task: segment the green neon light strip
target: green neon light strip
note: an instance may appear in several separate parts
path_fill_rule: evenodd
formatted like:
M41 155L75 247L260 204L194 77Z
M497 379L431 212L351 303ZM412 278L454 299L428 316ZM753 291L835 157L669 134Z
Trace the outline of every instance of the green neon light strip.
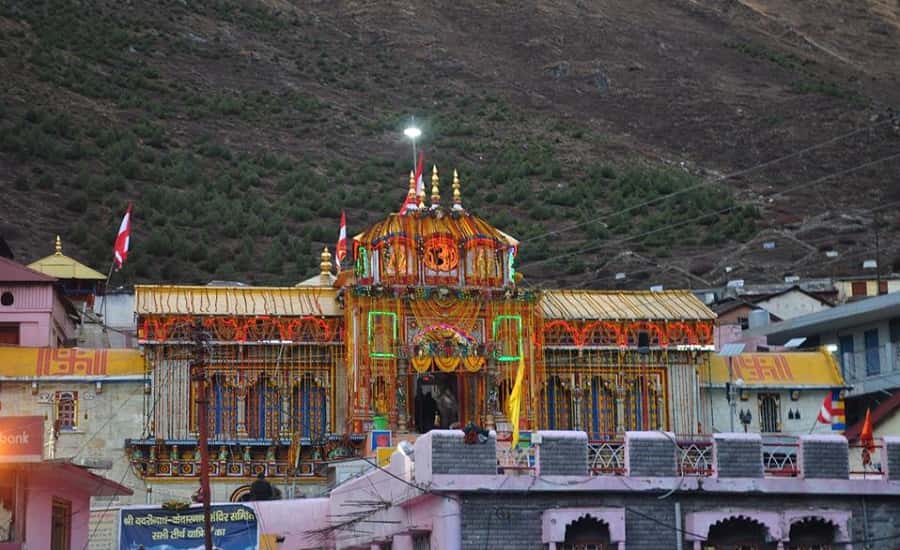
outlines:
M393 312L383 311L370 311L368 314L368 340L370 352L369 353L370 358L396 358L396 353L390 352L384 352L372 351L374 344L374 326L375 318L381 316L386 316L391 318L392 326L393 341L396 342L397 338L398 326L397 314Z
M516 324L518 339L518 355L499 355L496 359L500 362L509 362L521 360L523 351L522 330L522 319L521 315L500 315L495 317L492 323L492 339L496 341L498 336L500 323L504 320L515 320Z

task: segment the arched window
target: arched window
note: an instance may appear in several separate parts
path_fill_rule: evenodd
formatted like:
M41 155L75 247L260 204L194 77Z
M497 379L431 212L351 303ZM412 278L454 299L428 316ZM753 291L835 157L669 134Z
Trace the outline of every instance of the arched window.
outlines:
M792 550L831 550L832 544L835 540L835 533L836 529L834 525L821 519L813 518L809 518L795 523L791 525L789 539L789 548Z
M610 546L610 534L608 526L594 517L587 515L571 523L566 528L564 542L557 547L562 550L607 550Z
M764 525L746 518L741 517L727 519L710 527L707 541L703 546L704 550L775 550L776 544L767 542L767 530Z

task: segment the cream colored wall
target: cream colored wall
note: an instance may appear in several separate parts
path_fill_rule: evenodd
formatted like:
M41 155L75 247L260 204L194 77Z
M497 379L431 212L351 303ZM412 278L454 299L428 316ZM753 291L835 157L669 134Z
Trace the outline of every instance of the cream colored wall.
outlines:
M830 307L818 300L800 291L793 291L761 301L756 304L776 316L784 320L793 318L821 311Z
M145 501L144 484L133 473L124 451L125 438L137 438L141 437L143 422L143 380L123 382L104 382L99 390L94 382L45 381L38 384L37 393L33 394L32 383L3 381L0 387L0 399L4 415L40 415L46 417L45 456L48 452L49 431L55 417L55 407L53 397L57 391L78 391L77 426L74 431L61 431L58 438L52 442L53 453L56 458L71 458L77 463L82 459L112 462L112 470L94 470L100 475L121 483L135 491L135 496L115 498L118 503L141 503ZM95 499L91 505L96 506L98 502L108 503L109 499Z
M748 432L756 433L760 432L758 394L762 392L767 393L778 393L780 397L780 413L781 433L787 435L804 435L810 433L833 433L830 426L815 422L821 405L828 390L801 390L798 400L792 401L788 390L759 390L751 389L746 391L749 399L745 400L738 398L735 405L734 431L743 432L744 428L739 419L740 410L750 410L753 420L748 426ZM702 407L708 412L712 404L712 417L710 421L708 413L704 415L712 426L714 432L731 432L731 410L723 388L703 389ZM800 411L800 420L789 419L788 410Z

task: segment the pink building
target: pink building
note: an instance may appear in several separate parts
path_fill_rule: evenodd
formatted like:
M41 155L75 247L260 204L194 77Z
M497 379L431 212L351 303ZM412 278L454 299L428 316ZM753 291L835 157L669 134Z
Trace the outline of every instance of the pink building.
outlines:
M601 549L606 550L681 548L685 550L840 548L892 547L899 538L893 523L900 509L900 439L886 437L878 442L875 460L885 467L861 477L849 469L849 459L860 450L840 435L805 435L775 448L759 434L727 433L704 439L683 440L668 432L627 432L622 440L589 441L586 432L548 431L530 433L530 445L511 449L491 433L489 437L469 438L462 431L435 430L419 437L413 446L394 452L388 465L336 486L327 498L257 503L261 533L281 544L276 548L358 550L473 550L487 548Z
M13 417L0 417L0 550L20 550L29 549L66 550L86 548L89 539L90 501L92 496L132 495L132 491L120 484L95 474L86 469L64 461L42 460L44 424L42 416L17 416Z
M57 286L57 279L34 270L8 259L0 257L0 345L13 345L33 347L61 347L75 335L75 324L70 315L75 315L75 310L61 294Z

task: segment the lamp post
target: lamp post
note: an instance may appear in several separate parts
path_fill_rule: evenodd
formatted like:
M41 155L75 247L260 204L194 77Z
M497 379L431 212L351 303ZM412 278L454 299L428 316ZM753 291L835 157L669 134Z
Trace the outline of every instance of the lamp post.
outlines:
M414 118L411 118L411 122L409 127L405 128L403 132L406 137L410 138L412 143L413 157L413 169L415 169L417 164L416 149L416 140L420 137L422 133L420 129L415 125Z

